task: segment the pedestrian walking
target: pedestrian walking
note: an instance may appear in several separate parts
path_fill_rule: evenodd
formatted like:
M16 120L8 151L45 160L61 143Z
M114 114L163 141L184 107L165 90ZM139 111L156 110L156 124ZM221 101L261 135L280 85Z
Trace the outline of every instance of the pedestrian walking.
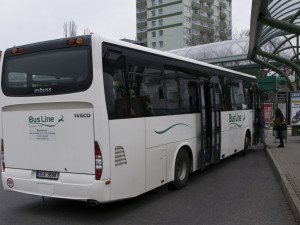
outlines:
M284 123L284 117L280 109L278 107L275 111L275 130L277 131L278 137L280 141L280 145L277 147L282 148L284 147L284 144L282 136L282 132L285 128Z
M263 113L263 110L261 109L257 109L256 120L257 135L258 134L257 136L260 140L261 144L262 142L264 146L264 148L269 147L266 143L265 138L265 121Z

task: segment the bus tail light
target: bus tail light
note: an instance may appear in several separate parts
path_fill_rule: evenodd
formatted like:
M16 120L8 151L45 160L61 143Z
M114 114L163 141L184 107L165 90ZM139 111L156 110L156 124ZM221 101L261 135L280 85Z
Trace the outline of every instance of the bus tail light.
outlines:
M4 144L2 139L1 146L1 155L2 169L3 173L5 170L5 165L4 150Z
M98 143L96 141L94 145L95 147L95 178L96 180L100 180L101 179L103 164L101 151Z
M12 54L23 53L24 53L24 48L23 47L21 48L13 48L11 51Z
M76 38L78 39L73 40L75 39L69 39L67 42L68 45L73 45L77 44L78 45L83 44L83 38Z

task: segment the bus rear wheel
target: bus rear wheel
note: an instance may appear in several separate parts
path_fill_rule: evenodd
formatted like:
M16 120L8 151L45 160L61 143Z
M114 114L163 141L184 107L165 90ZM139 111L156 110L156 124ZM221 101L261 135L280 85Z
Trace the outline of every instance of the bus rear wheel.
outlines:
M242 156L246 156L248 149L250 145L250 136L248 135L246 135L244 141L244 150L242 152Z
M177 155L175 163L174 176L174 180L170 185L171 188L177 190L183 188L186 184L189 178L190 166L190 158L188 153L186 149L185 148L181 148L183 149L180 149Z

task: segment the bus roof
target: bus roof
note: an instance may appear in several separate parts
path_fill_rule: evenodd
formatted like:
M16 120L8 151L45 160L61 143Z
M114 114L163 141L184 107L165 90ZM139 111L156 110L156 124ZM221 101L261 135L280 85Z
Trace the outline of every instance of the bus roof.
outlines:
M157 55L163 56L191 63L218 70L227 72L245 77L252 79L258 79L254 76L250 75L240 72L232 70L222 67L203 62L184 57L176 55L175 54L162 51L134 44L119 40L115 40L104 37L101 36L102 41L105 42L112 44L121 46L138 50L145 52L151 53ZM92 34L95 35L97 34Z

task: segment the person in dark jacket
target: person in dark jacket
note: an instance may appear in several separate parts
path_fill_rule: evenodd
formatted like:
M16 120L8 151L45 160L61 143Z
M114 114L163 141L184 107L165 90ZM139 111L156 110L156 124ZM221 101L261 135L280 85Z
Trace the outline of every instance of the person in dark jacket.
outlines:
M265 121L262 109L257 109L256 120L256 125L258 137L260 140L262 144L263 142L264 148L269 147L266 143L265 138Z
M278 133L278 137L280 141L280 145L277 147L282 148L284 147L283 137L282 136L282 131L284 130L283 126L284 122L284 117L280 109L278 107L275 111L275 128Z

